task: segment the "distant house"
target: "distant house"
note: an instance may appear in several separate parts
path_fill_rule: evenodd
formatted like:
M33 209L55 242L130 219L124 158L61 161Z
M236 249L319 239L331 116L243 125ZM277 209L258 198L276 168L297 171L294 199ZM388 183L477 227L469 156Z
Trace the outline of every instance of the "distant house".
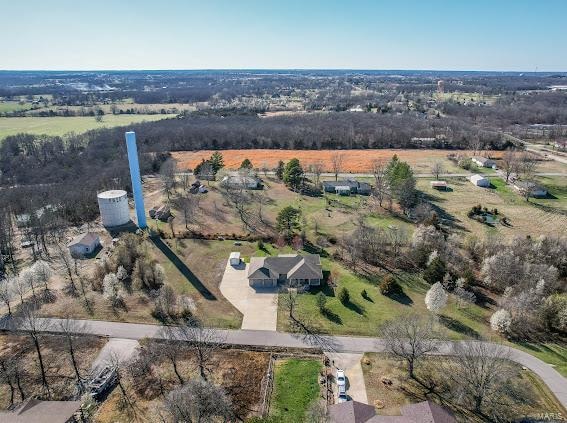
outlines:
M288 255L279 255L276 257L252 257L248 269L247 277L249 281L249 285L254 288L271 288L276 287L279 283L288 285L294 287L314 285L320 285L323 278L320 256L315 254L303 255L292 254Z
M44 401L29 398L13 410L7 411L0 411L0 422L21 423L42 423L46 422L53 423L67 423L80 421L76 416L81 406L81 401Z
M548 192L544 187L533 182L521 181L516 180L513 184L514 188L519 191L523 195L525 195L529 189L529 194L531 197L540 198L547 196Z
M483 187L490 187L491 183L490 180L478 174L473 174L475 175L470 176L469 180L476 186Z
M332 423L455 423L456 419L450 411L439 405L431 401L425 401L420 403L407 405L401 408L401 415L396 416L376 415L375 407L355 401L349 401L341 403L335 404L328 406L329 414L329 421Z
M432 188L439 190L447 190L447 188L448 186L446 181L431 181L430 183Z
M68 248L71 256L76 257L81 257L89 255L96 251L101 245L99 236L96 234L91 232L87 232L77 236L68 244Z
M263 189L262 180L251 173L243 172L230 172L221 179L221 185L228 186L233 188L256 189Z
M560 140L553 143L554 148L560 151L567 151L567 140Z
M371 185L365 182L361 182L351 179L346 180L330 181L323 181L323 188L325 192L338 194L345 195L355 194L368 195L371 193Z
M490 168L496 167L495 166L495 162L492 160L488 158L479 156L475 156L471 158L472 162L481 167Z

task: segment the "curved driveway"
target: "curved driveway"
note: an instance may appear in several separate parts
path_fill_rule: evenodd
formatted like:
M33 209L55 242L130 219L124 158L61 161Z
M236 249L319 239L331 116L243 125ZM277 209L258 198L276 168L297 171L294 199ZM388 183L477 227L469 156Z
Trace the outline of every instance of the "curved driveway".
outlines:
M223 343L229 345L256 346L292 348L316 348L325 351L343 352L348 353L385 352L385 342L379 338L340 336L305 336L289 333L260 330L217 330L223 337ZM162 326L157 325L83 320L77 320L76 325L80 333L85 333L114 338L134 339L138 340L144 338L167 339L168 335ZM498 344L491 344L504 350L508 355L509 359L524 366L537 374L554 394L564 407L567 408L567 380L552 367L532 355L517 349ZM45 318L38 327L42 327L44 332L59 332L61 319ZM442 355L451 355L457 342L439 341L438 350L435 354ZM0 329L9 330L18 330L20 326L16 320L5 317L0 323ZM479 342L477 341L458 341L462 342Z

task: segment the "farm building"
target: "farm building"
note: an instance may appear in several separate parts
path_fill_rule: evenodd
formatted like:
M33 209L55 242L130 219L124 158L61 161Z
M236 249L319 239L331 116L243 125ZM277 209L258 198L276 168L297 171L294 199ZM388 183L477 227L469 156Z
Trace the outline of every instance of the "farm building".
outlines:
M469 180L476 186L483 187L490 187L491 183L490 180L478 174L473 174L475 175L470 176Z
M275 287L280 283L295 287L299 286L320 285L323 278L320 256L316 254L303 255L293 254L288 255L279 255L276 257L251 257L247 276L249 281L249 285L254 288L271 288Z
M369 195L371 191L371 185L365 182L359 182L355 180L341 180L337 181L323 181L323 188L325 192L346 195L354 194Z
M251 174L239 172L230 172L221 179L221 185L222 185L234 188L255 189L262 189L262 183L261 179Z
M476 165L487 168L491 168L495 167L495 162L492 160L488 158L479 156L475 156L471 159Z
M538 198L546 197L548 193L546 189L540 185L533 182L519 181L515 181L513 185L515 189L519 191L524 196L528 190L530 191L529 196Z
M432 188L439 190L447 190L448 186L446 181L431 181L430 183Z
M72 257L82 257L91 254L97 250L101 245L99 236L96 234L91 232L87 232L77 236L68 244L68 248L70 253Z

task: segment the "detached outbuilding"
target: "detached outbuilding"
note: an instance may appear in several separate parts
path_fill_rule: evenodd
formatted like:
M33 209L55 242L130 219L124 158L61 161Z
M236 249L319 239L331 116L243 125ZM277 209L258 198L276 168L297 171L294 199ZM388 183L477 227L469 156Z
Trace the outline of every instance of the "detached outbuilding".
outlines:
M101 245L99 236L96 233L88 232L77 236L68 244L68 248L71 256L76 257L82 257L87 256L95 252Z
M229 259L231 267L232 266L239 266L241 262L241 257L240 252L231 252L230 255Z
M430 183L432 188L434 189L441 190L447 190L448 186L446 181L431 181Z
M490 187L491 183L490 180L481 175L477 174L473 174L475 175L470 176L469 180L476 186L481 187Z
M526 195L529 190L529 196L537 198L542 198L547 196L548 192L544 187L533 182L521 181L515 181L513 185L515 189L519 191L522 195Z
M474 163L479 166L487 168L491 168L495 167L495 162L492 160L488 158L479 156L475 156L471 158L473 162Z

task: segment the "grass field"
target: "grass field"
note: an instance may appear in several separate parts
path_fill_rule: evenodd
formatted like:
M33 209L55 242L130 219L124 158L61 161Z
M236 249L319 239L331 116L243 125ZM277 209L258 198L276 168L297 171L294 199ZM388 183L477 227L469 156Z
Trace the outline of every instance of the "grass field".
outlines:
M408 378L404 364L383 354L366 353L362 361L362 365L369 403L373 404L378 401L382 406L376 413L383 415L399 415L401 407L408 404L415 403L428 399L440 402L455 413L457 421L476 422L487 421L459 406L456 391L455 380L451 379L452 370L450 361L443 357L430 357L424 360L417 370L417 378L426 379L430 374L437 383L435 387L439 394L430 394L425 386ZM535 374L527 370L522 370L520 366L515 363L510 363L511 369L511 377L506 381L509 385L509 391L505 400L499 407L507 413L511 421L519 421L523 418L528 418L544 413L565 415L565 410L546 386ZM392 381L392 385L386 385L381 382L382 378L386 378Z
M323 269L332 272L338 280L335 292L344 287L349 290L351 301L345 305L341 303L330 288L326 286L321 289L326 296L326 312L320 313L316 301L317 289L299 296L297 314L310 324L312 328L319 332L343 335L379 336L379 331L385 321L399 317L411 312L428 317L429 313L425 307L424 298L430 285L417 276L401 274L398 279L404 293L394 299L380 294L378 287L381 276L376 275L368 279L355 274L338 263L322 258ZM447 306L443 311L440 321L440 329L450 339L463 339L491 336L488 321L493 310L475 305L469 305L462 308L457 307L455 299L451 296ZM291 330L286 313L280 301L280 309L278 315L278 330ZM364 289L367 293L366 299L361 295Z
M400 159L408 162L412 167L415 173L430 173L432 164L438 161L442 163L447 172L464 172L447 159L448 153L455 153L455 150L424 149L409 150L405 149L353 150L280 150L254 149L250 150L222 150L225 166L230 169L237 169L246 157L258 168L266 167L272 169L276 167L279 160L288 161L293 158L298 158L305 167L309 164L321 160L327 172L332 170L331 159L334 154L339 153L344 156L343 172L364 173L372 171L372 165L375 160L389 161L395 153ZM179 162L180 169L193 169L201 160L209 158L213 151L209 150L194 151L172 152L172 156ZM501 152L492 151L489 155L494 158L500 157ZM473 155L471 151L461 151L458 153Z
M20 133L27 133L53 135L63 135L70 132L75 132L79 133L94 129L107 127L122 126L137 122L159 120L172 117L172 115L166 115L156 114L154 115L105 115L102 122L98 122L92 117L34 117L0 118L0 139Z
M27 102L20 104L20 102L16 101L0 101L0 113L12 112L15 111L28 110L32 107L31 103Z
M318 382L319 373L322 366L320 362L316 360L294 359L278 360L275 366L274 385L270 408L270 417L266 420L271 423L298 422L304 421L304 415L310 404L318 398L320 390Z

